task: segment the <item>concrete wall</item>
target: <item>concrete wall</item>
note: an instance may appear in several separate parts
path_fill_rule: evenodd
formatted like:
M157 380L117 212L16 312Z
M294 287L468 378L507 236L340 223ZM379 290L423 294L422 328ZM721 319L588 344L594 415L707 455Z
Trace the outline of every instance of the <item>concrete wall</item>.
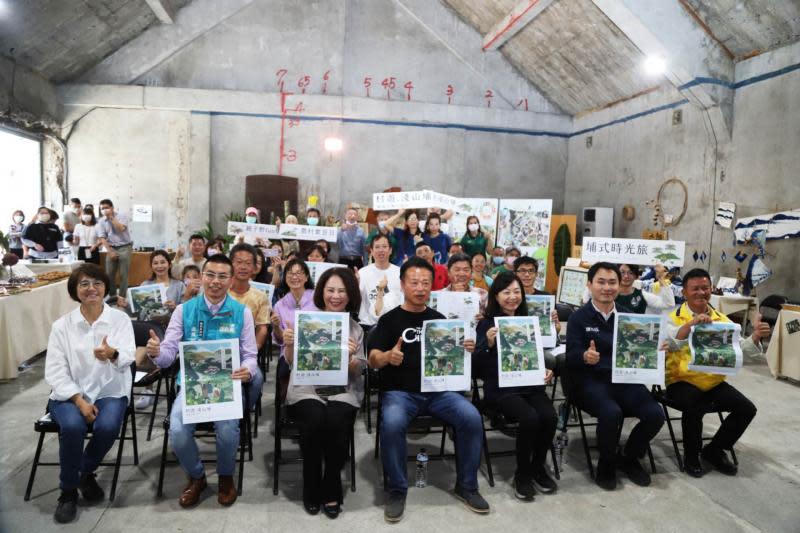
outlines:
M57 126L60 110L55 88L51 83L27 68L17 65L7 58L0 56L0 117L8 119L21 126L27 127L52 128Z
M800 207L800 191L796 169L800 163L800 127L800 110L796 96L800 90L800 73L795 71L736 88L731 142L717 141L726 137L725 132L716 131L706 111L684 102L678 91L664 89L597 113L575 119L575 132L588 131L573 136L569 142L565 192L565 212L577 212L585 206L607 206L616 208L614 234L619 237L639 238L643 229L654 226L651 219L653 211L645 205L645 200L654 199L661 184L671 177L679 177L688 187L688 203L686 215L677 227L669 228L671 238L686 241L688 254L707 252L706 262L687 261L686 268L697 266L708 269L715 275L735 276L737 267L746 268L747 262L740 265L733 257L738 249L752 255L753 246L732 246L733 231L713 225L716 207L721 200L737 203L736 217L743 217ZM766 263L775 271L774 277L758 288L758 295L785 294L796 299L800 297L797 263L800 242L793 240L768 243ZM736 71L736 83L800 63L800 46L795 45L740 63ZM665 192L665 213L678 211L683 198L679 190L671 188ZM630 222L622 221L621 210L628 203L637 209L636 218ZM672 125L672 116L675 109L682 110L682 125ZM606 124L640 113L645 115L611 125ZM587 149L586 138L592 135L592 147ZM723 249L728 258L723 263L721 256Z

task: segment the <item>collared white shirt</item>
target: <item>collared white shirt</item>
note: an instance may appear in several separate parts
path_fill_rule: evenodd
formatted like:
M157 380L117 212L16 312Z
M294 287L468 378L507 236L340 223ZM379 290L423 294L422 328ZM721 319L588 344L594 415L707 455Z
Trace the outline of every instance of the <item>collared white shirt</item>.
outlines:
M49 398L60 401L66 401L76 394L82 394L86 400L93 403L97 400L107 397L126 397L130 394L132 377L130 365L135 359L135 341L131 320L124 312L112 308L104 304L103 312L93 324L89 324L82 314L79 307L58 319L52 326L47 349L45 369L45 381L53 388ZM107 344L120 352L116 362L98 360L94 355L94 349L102 344L103 337L107 337Z
M600 310L595 304L593 300L591 300L593 308L599 313L603 316L604 320L608 321L610 317L616 310L615 306L613 306L610 312L606 313Z

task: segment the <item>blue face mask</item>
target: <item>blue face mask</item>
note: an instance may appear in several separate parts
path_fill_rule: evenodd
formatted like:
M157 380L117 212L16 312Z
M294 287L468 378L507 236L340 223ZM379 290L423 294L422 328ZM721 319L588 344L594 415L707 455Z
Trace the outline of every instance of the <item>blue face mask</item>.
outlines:
M501 256L494 256L493 255L492 260L495 265L499 265L503 264L504 260L505 259Z
M255 224L257 221L257 217L253 216L246 216L245 219L247 224Z
M310 226L315 226L318 224L319 220L318 218L314 217L310 217L308 218L307 219L307 224Z
M378 225L381 230L385 229L386 227L386 221L382 220L380 220L379 222L378 220Z

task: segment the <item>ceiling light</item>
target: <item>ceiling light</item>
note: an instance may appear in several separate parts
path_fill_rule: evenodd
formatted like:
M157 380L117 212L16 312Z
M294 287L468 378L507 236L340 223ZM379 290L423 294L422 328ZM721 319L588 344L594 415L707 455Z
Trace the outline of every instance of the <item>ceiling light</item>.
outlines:
M653 76L658 76L663 75L666 71L666 61L662 56L648 56L645 61L643 65L644 70L648 75Z
M343 148L343 143L341 139L334 137L329 137L324 140L324 146L325 150L332 153L336 152L340 152Z

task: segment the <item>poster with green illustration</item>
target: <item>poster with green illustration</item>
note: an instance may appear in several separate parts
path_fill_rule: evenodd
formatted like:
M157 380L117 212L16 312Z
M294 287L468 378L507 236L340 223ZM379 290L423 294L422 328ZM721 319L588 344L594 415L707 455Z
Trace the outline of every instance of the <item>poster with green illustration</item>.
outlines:
M464 342L467 325L466 320L457 320L442 319L425 321L422 330L422 339L421 392L449 391L461 391L470 389L471 369L471 360L470 355L464 348Z
M532 316L525 317L495 317L496 337L498 364L498 383L501 388L506 387L540 385L544 384L545 373L544 356L538 317Z
M665 338L666 327L664 317L657 315L616 313L612 355L612 383L632 383L649 385L653 384L664 385L664 373L665 353L659 349Z
M239 353L239 338L217 340L180 342L179 346L181 382L184 395L183 418L186 423L195 423L242 418L242 401L240 381L232 379L231 373L240 366Z
M555 297L551 295L525 295L528 316L534 316L538 318L542 341L543 348L551 348L555 347L558 335L552 317L552 313L555 307Z
M293 360L294 385L347 385L347 377L349 353L348 347L349 333L349 315L345 313L306 311L297 310L295 314L295 336Z
M498 211L497 246L505 248L513 246L518 248L523 254L537 259L539 264L538 275L534 285L540 290L544 288L547 264L552 213L552 199L500 199Z
M692 326L689 338L690 351L692 356L688 366L689 370L724 375L735 375L742 366L742 352L740 342L740 325L730 322L714 322L707 324L700 324Z

